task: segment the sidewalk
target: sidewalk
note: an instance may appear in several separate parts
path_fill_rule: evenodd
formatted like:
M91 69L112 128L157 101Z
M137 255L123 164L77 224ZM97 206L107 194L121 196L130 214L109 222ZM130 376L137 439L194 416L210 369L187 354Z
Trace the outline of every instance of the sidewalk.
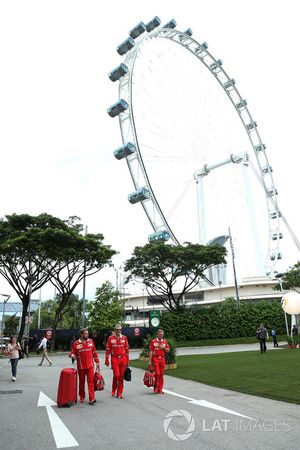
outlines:
M226 345L212 346L190 347L177 347L176 352L177 356L188 355L206 354L229 353L233 352L254 351L260 351L259 342L251 344L238 344ZM279 347L274 349L272 341L267 344L267 350L279 350L286 347L286 342L279 342ZM138 359L141 349L131 349L130 352L130 358L133 360Z

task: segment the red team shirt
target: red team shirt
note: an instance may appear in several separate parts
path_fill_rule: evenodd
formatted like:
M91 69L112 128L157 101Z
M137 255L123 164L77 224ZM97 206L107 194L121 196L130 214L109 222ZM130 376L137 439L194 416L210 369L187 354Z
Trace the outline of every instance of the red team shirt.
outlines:
M122 335L119 338L115 335L110 335L107 340L106 351L106 356L107 358L110 354L113 356L119 357L121 356L125 356L129 359L129 349L127 337Z
M150 351L154 352L153 353L153 357L156 358L160 358L165 357L165 350L158 348L161 346L162 346L167 349L169 349L169 347L168 343L166 339L161 339L160 341L157 337L156 339L153 339L150 344Z
M85 369L94 368L94 362L99 363L99 359L98 354L95 347L93 339L87 339L87 341L83 341L79 340L75 341L72 347L71 354L74 354L77 360L77 369Z

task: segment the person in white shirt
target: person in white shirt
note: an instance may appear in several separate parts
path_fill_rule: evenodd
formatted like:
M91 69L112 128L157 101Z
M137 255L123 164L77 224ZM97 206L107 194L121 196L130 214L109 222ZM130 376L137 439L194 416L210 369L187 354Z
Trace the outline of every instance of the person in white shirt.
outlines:
M42 349L43 353L42 359L40 363L39 362L39 366L42 366L44 359L45 358L48 362L50 366L51 366L53 362L49 359L47 349L47 339L48 338L44 337L38 347L38 349Z

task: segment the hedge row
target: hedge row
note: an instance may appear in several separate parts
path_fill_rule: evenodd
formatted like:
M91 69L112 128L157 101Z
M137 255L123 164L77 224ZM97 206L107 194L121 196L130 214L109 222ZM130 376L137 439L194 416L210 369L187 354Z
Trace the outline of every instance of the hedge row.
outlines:
M284 314L280 303L276 301L261 301L257 303L247 302L242 302L238 308L235 301L231 300L226 300L220 304L211 306L199 306L179 312L166 312L162 314L161 325L167 336L171 336L176 340L184 341L214 338L225 338L255 336L255 332L261 322L265 325L270 334L272 328L276 328L277 334L285 334L286 330Z

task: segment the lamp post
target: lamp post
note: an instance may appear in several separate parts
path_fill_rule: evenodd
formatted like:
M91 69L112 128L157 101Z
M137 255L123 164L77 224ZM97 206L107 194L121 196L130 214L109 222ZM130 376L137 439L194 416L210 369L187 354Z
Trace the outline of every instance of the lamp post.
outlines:
M6 298L3 303L2 319L1 322L1 350L2 352L3 336L3 322L5 315L5 308L6 304L10 298L11 296L7 294L0 294L1 296L6 297Z
M82 316L82 328L84 328L85 324L85 317L86 299L86 262L84 259L83 272L83 297ZM85 230L85 236L87 236L87 232L88 228L86 225Z
M233 269L234 279L235 288L237 305L239 308L240 304L240 301L238 289L236 274L235 263L235 259L233 243L231 233L230 228L228 228L228 232L230 243L232 258Z
M281 295L283 296L283 289L282 282L282 278L284 274L283 273L279 273L275 275L275 277L277 280L280 286ZM285 318L286 330L288 336L290 334L289 331L288 327L287 314L285 310L284 311Z

